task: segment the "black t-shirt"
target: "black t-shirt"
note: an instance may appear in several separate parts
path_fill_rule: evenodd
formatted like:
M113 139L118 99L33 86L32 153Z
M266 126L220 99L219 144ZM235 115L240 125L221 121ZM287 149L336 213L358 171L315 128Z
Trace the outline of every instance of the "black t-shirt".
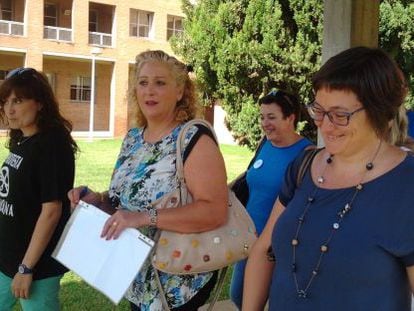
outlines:
M14 277L18 266L22 261L31 239L34 229L42 208L42 203L57 201L62 201L62 216L48 245L34 269L33 279L37 280L62 274L68 270L50 256L56 245L70 214L70 204L67 197L67 192L73 187L74 177L74 155L67 137L60 131L51 131L44 133L39 133L26 140L22 144L13 146L1 169L0 180L0 271L10 277Z

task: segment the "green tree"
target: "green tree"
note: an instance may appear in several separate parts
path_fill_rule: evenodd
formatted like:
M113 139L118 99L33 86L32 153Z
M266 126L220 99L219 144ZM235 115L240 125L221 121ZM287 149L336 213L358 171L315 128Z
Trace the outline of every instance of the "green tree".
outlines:
M257 99L274 87L293 92L305 103L312 99L311 84L311 76L320 67L323 19L323 0L199 0L195 6L188 0L183 0L183 7L187 17L184 24L184 34L172 40L174 52L193 65L205 105L209 105L219 100L228 116L228 125L240 142L252 148L257 144L260 136ZM412 0L383 0L380 5L380 19L379 38L380 46L393 55L404 71L410 86L414 86L414 4ZM311 121L303 133L309 137L314 137L314 129ZM406 106L414 108L414 99L411 95Z
M320 64L323 2L316 0L243 0L227 1L211 0L199 1L196 6L185 0L183 6L187 18L184 24L184 34L172 41L174 51L192 64L206 106L219 99L228 116L228 125L242 144L254 147L259 139L259 132L257 99L274 87L293 92L305 103L311 96L310 77Z
M380 5L380 25L379 32L380 46L390 53L401 67L406 77L411 90L413 90L414 84L414 4L412 0L383 0ZM407 108L414 109L414 98L411 93L408 97L406 104Z

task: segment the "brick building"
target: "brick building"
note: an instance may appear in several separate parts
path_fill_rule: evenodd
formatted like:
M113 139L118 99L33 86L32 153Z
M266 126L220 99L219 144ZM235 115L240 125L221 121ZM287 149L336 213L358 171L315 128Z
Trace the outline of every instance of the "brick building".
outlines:
M131 74L136 54L147 49L161 49L172 54L168 39L174 34L181 32L183 16L180 0L97 0L93 1L83 0L0 0L0 81L11 69L23 66L32 67L45 72L54 89L60 104L63 115L73 122L75 136L111 137L124 135L130 123L132 109L127 100L128 81Z

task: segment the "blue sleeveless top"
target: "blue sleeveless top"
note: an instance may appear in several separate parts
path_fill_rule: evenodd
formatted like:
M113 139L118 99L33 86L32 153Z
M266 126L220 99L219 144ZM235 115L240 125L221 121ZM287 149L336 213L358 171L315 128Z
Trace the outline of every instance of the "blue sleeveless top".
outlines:
M303 138L291 145L286 147L279 147L272 145L268 139L260 150L253 165L247 170L247 181L249 188L249 199L246 208L255 224L258 235L262 232L272 209L274 203L279 193L282 184L285 171L289 163L294 160L299 153L306 147L312 144L308 139Z

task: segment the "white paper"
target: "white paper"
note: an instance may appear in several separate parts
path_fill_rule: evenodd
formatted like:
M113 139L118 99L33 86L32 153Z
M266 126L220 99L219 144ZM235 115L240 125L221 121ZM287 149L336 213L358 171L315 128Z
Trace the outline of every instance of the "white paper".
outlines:
M119 238L115 240L107 240L100 237L105 222L110 216L94 206L81 201L80 202L71 216L66 226L58 244L51 257L53 257L78 275L89 284L103 293L117 305L120 301L131 283L139 271L154 245L153 241L148 238L135 229L129 228L123 231Z

